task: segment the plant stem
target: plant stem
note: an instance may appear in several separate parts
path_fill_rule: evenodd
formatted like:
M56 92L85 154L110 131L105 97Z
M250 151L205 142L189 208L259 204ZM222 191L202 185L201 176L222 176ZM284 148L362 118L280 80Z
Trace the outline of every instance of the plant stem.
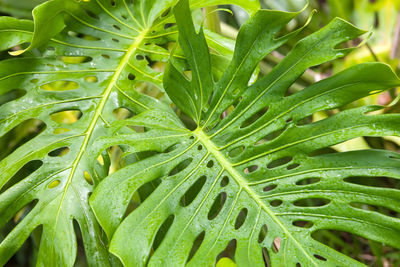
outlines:
M215 6L209 6L211 7L206 7L203 9L204 13L205 20L205 24L207 28L217 33L221 33L221 25L219 15L217 9L219 7Z

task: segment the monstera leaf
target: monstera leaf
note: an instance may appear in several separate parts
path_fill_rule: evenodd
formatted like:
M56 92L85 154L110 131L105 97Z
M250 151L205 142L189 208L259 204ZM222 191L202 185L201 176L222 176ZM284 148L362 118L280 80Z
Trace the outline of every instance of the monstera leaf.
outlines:
M398 190L378 187L372 182L382 179L400 179L399 154L380 150L365 150L328 154L324 148L361 136L399 135L400 115L373 115L379 106L368 106L344 111L318 122L307 123L307 118L319 110L331 110L361 98L400 85L400 80L387 65L376 63L360 64L319 82L289 96L286 91L306 69L349 53L354 48L340 49L338 45L366 33L340 19L335 19L325 27L298 42L291 52L267 75L249 85L249 79L254 69L261 59L296 33L280 36L279 31L298 14L261 10L255 13L240 29L232 61L222 77L217 80L212 76L209 51L202 31L195 31L186 0L181 0L174 9L179 31L179 43L190 65L191 72L181 73L172 57L164 77L164 86L171 100L197 123L197 129L188 129L174 114L150 108L139 115L110 125L116 131L128 130L132 126L146 127L146 132L99 138L90 153L100 153L104 148L114 144L124 144L130 147L130 153L149 152L148 156L115 172L101 182L91 197L90 202L96 216L111 242L110 251L121 259L124 266L211 266L229 250L234 253L229 256L240 266L355 266L364 265L313 239L313 232L324 229L345 231L400 248L400 220L367 207L384 207L399 212L400 196ZM141 203L136 209L129 206L132 196L141 195Z
M143 83L156 85L162 92L162 73L155 64L168 60L170 44L176 40L177 33L173 15L169 12L175 0L164 1L94 0L90 1L52 0L37 7L33 12L35 22L7 17L0 17L0 46L1 50L14 49L9 53L16 56L28 51L23 56L0 61L0 94L9 101L0 106L0 137L5 140L18 131L22 125L32 124L38 130L23 138L12 147L13 152L1 156L0 169L0 225L3 229L0 246L0 265L4 265L20 247L33 231L40 237L40 246L37 258L37 266L73 266L76 257L77 245L76 230L81 232L88 264L92 266L110 266L109 255L103 234L88 204L88 198L95 185L108 174L110 160L107 153L95 158L88 152L97 137L107 135L109 125L117 120L112 111L121 108L126 108L137 114L148 109L172 111L168 106L139 92L136 88L143 88ZM218 50L228 50L211 32L209 40L218 58ZM221 0L193 1L193 8L230 2ZM251 13L258 7L258 1L239 1L236 2ZM10 219L19 223L10 229ZM184 59L176 54L177 61Z

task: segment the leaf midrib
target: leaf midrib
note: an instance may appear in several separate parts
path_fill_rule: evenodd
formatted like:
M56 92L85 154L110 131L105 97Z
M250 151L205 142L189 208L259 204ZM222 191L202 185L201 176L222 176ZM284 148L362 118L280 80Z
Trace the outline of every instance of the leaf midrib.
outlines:
M57 212L56 218L55 225L57 225L58 220L63 202L76 171L76 170L83 155L85 150L87 147L97 123L97 122L100 117L106 103L113 89L117 84L118 79L128 63L133 54L134 54L146 35L149 30L144 30L138 35L136 39L129 48L118 66L111 79L107 87L103 93L100 101L93 117L85 133L85 137L80 148L79 152L72 165L71 171L64 188L63 192ZM54 238L56 226L54 228L53 236Z
M310 261L316 266L319 266L314 260L312 256L308 254L306 250L302 247L300 242L296 239L277 217L273 211L269 208L249 185L228 160L224 156L219 150L218 148L203 131L201 128L199 128L192 132L209 152L219 163L223 169L225 169L238 184L240 186L240 190L244 190L271 218L286 234L296 245Z

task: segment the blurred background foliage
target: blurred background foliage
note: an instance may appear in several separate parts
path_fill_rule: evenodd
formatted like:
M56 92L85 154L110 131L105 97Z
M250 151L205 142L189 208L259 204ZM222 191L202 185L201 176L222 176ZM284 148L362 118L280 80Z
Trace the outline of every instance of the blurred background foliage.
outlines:
M272 53L263 60L255 74L265 75L288 53L298 40L319 29L335 17L340 17L367 31L364 37L364 42L360 39L341 46L348 47L360 45L360 47L342 59L314 67L305 72L289 90L289 94L301 90L305 87L353 65L364 62L379 61L389 64L399 76L400 72L400 0L260 0L262 8L290 11L302 10L308 4L304 11L283 30L280 34L294 30L304 24L312 13L316 10L310 23L296 38ZM326 230L314 233L314 238L327 245L360 261L369 266L400 266L400 252L393 248L344 232ZM247 13L235 6L209 7L194 15L200 20L204 21L206 28L228 38L224 41L229 43L229 39L234 40L240 26L248 17ZM41 132L44 126L39 120L31 119L18 126L0 139L0 160L5 158L16 148ZM400 137L386 137L384 138L357 138L330 148L331 152L355 150L368 148L385 149L400 152ZM28 19L32 19L32 8L46 0L0 0L0 15ZM394 88L388 92L372 95L342 108L344 109L367 104L372 105L384 105L387 107L379 112L398 113L400 109L398 102L398 88ZM37 228L31 237L6 266L33 266L40 236L41 230ZM111 147L108 152L111 163L110 173L136 159L123 159L123 152L120 147ZM161 98L166 98L156 87L142 82L137 89L154 97ZM34 162L25 166L12 178L17 181L22 179L39 167ZM56 119L68 123L79 119L79 112L67 111L58 114ZM25 91L15 89L4 95L0 95L0 106L5 103L21 96ZM67 82L47 84L45 90L67 90L73 88L74 84ZM216 267L231 267L236 265L229 257L229 248L227 248L226 255L221 255ZM308 118L309 122L320 120L337 113L337 109L324 112L319 112ZM87 266L83 250L82 240L78 240L79 246L76 266ZM30 211L28 206L18 213L10 224L10 229ZM123 119L134 115L125 109L114 111L116 118ZM400 189L400 185L388 178L382 186ZM389 213L393 216L400 217L400 215L379 207L375 207L382 213ZM163 63L157 62L152 66L160 71L164 69ZM5 59L10 57L9 53L4 52L0 54L0 59ZM133 200L140 202L140 197L136 196ZM0 232L0 240L4 238L4 233ZM85 60L74 56L74 60ZM67 56L64 61L73 60ZM374 207L369 206L361 208L370 209ZM79 234L79 226L74 230ZM180 114L184 121L186 115ZM38 53L36 50L29 53Z

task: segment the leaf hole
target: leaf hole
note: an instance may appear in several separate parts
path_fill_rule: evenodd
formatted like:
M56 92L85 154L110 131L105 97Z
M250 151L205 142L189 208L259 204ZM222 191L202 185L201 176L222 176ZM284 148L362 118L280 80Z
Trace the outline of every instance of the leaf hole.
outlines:
M310 228L314 225L313 222L309 221L301 220L297 220L292 223L292 224L297 227L304 228Z
M245 148L245 146L238 146L240 147L236 147L232 149L228 152L228 156L232 158L239 156L244 150Z
M57 81L51 82L41 85L40 88L41 89L47 91L65 91L74 90L79 88L79 84L77 82L65 80L61 80Z
M88 171L85 171L84 173L84 177L87 183L90 183L88 184L93 185L93 180L91 176Z
M137 56L136 54L136 59L139 60L144 60L144 56L139 54Z
M134 74L130 73L128 75L128 79L132 81L135 80L136 76Z
M172 27L176 25L175 23L166 23L164 26L164 30L165 30Z
M67 147L60 147L62 148L58 148L48 153L48 156L53 157L61 157L69 153L70 151L71 150Z
M164 239L172 225L175 217L173 214L172 214L167 217L167 218L163 223L158 230L154 240L152 248L153 248L153 251L156 251Z
M40 160L32 160L23 166L4 184L2 188L0 188L0 195L4 192L9 188L21 181L39 169L43 164L44 163Z
M202 147L204 146L200 145L196 148L200 151L204 148Z
M273 242L271 246L272 250L274 253L278 253L280 249L281 245L281 241L280 237L276 237Z
M273 200L269 202L272 207L277 207L281 205L282 205L283 201L278 199L277 200Z
M267 165L267 168L270 169L276 168L284 165L288 163L293 160L293 157L287 156L285 157L284 157L274 160Z
M244 173L248 173L246 174L252 173L258 170L259 168L259 166L257 165L251 165L244 169Z
M185 207L191 204L200 192L204 185L206 181L206 176L201 176L186 192L181 198L180 201L180 205L183 207Z
M102 57L106 59L110 59L110 56L106 54L101 54Z
M90 83L94 83L98 82L98 78L95 76L88 76L84 78L85 81Z
M57 58L65 63L70 64L78 64L90 62L94 59L92 57L84 56L61 56Z
M134 116L134 113L130 110L126 108L122 107L121 107L113 110L113 114L117 120L124 120L130 118Z
M166 16L170 13L171 9L171 7L167 8L161 15L161 18Z
M172 176L177 174L181 172L188 167L193 160L193 158L189 158L187 159L186 159L181 162L176 166L172 169L168 175L168 176Z
M296 201L293 203L295 206L304 207L320 207L328 205L331 201L329 199L321 198L305 198Z
M187 262L189 262L193 257L196 253L200 247L204 239L205 235L205 231L202 231L196 238L193 243L191 250L188 257Z
M327 259L317 254L314 254L314 257L322 261L327 261Z
M274 131L265 136L257 141L255 144L255 146L257 146L273 140L280 136L284 131L286 129L279 129L281 130Z
M260 231L258 237L258 243L260 243L261 244L264 240L266 237L268 232L268 228L266 224L264 224L260 229Z
M120 42L119 39L113 38L112 37L112 41L116 43L119 43Z
M243 208L239 213L236 219L235 224L235 230L237 230L244 224L248 213L248 209L247 208Z
M212 160L208 161L207 166L208 168L212 168L214 166L214 162L215 161Z
M302 179L296 182L296 185L303 185L301 186L313 184L320 182L321 179L316 177L310 177L312 178L308 178Z
M273 190L278 187L277 186L276 184L271 184L273 185L269 185L263 188L264 193L265 192L268 192Z
M292 164L287 167L287 170L291 170L296 168L300 166L300 164L296 163Z
M61 111L55 112L50 115L50 119L57 123L62 124L72 124L78 121L82 116L82 112L79 110L63 110L65 111Z
M397 179L389 177L378 177L359 176L355 177L348 177L342 180L344 181L344 182L363 186L374 187L385 188L389 188L393 189L394 188L399 189L399 179Z
M225 192L221 192L216 198L208 213L208 219L211 220L215 219L218 215L222 209L225 203L227 198L227 194Z
M50 189L57 187L60 183L60 180L57 179L57 180L52 181L48 186L49 190Z
M228 176L224 176L221 180L220 185L222 187L224 187L228 185L229 184L229 180Z
M12 129L7 132L7 133L0 137L0 144L8 144L1 149L0 150L0 160L7 156L27 142L33 139L45 130L47 126L42 120L34 119L29 119L20 123ZM20 138L15 139L18 134Z
M240 127L242 129L250 126L263 116L268 111L269 107L265 107L258 111L250 117L243 122Z
M263 247L262 250L262 252L264 264L267 267L271 267L271 262L268 250L266 249L268 248Z
M99 19L98 15L97 15L91 11L86 9L82 9L87 13L88 16L94 19L99 20Z
M121 30L121 28L119 26L114 24L113 27L117 30Z
M234 261L234 257L236 252L237 242L237 240L235 239L233 239L229 241L225 249L220 253L218 255L216 258L216 262L217 262L222 258L228 258Z
M365 203L355 202L351 202L350 205L351 206L358 209L366 211L376 212L381 214L384 215L396 218L398 218L399 213L396 211L387 207L379 205L374 205Z

